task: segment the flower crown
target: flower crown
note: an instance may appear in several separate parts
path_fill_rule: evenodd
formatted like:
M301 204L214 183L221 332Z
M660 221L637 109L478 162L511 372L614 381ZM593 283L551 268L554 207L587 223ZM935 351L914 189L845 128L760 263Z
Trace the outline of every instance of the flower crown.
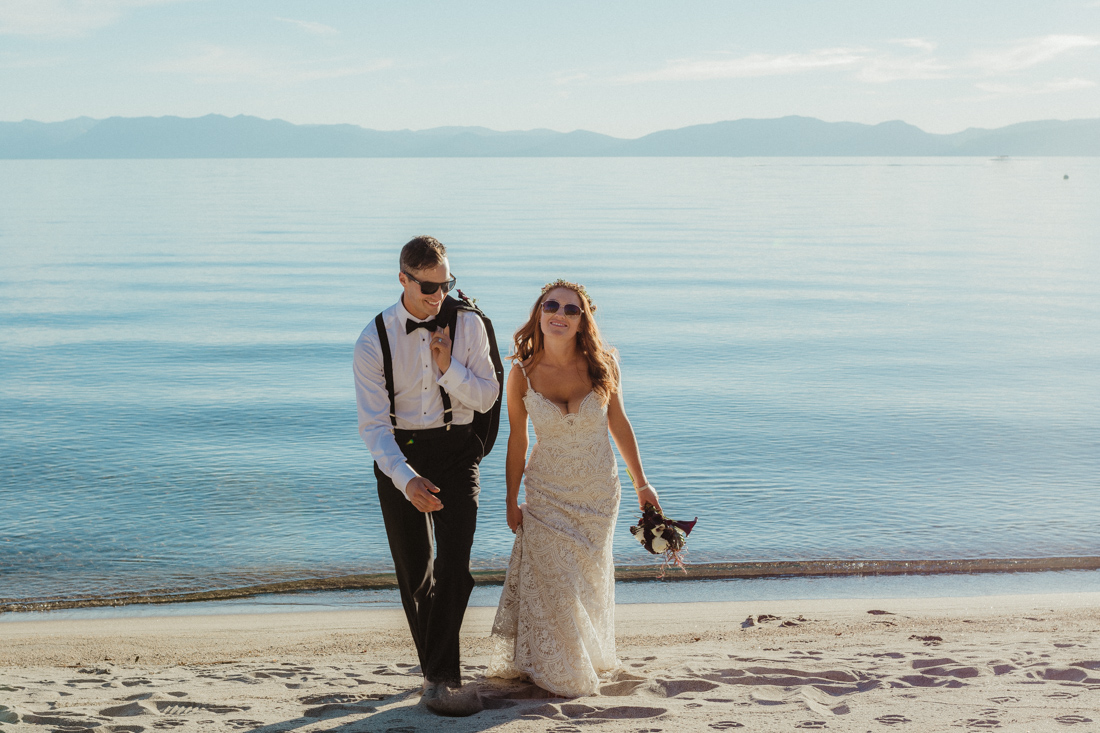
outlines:
M550 290L561 287L572 290L582 296L589 306L592 313L596 312L597 308L589 295L583 285L567 281L559 277L558 279L545 285L542 289L542 295L545 296Z

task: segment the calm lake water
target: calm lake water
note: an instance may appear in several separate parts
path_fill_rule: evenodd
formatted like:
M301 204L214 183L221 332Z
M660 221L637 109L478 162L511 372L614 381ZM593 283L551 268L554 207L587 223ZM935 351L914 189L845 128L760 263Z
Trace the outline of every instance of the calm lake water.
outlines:
M447 243L459 285L493 317L504 353L544 282L560 277L584 282L595 300L603 333L622 353L627 405L651 480L675 518L700 517L687 555L692 562L811 559L939 559L1100 555L1100 169L1096 159L779 159L548 159L0 161L0 600L73 599L122 593L203 590L390 569L367 450L358 438L351 371L352 344L371 317L397 299L396 252L411 236L427 232ZM502 567L513 540L504 520L504 436L483 466L482 506L474 551L477 567ZM624 501L615 554L621 564L651 562L626 529L636 515Z

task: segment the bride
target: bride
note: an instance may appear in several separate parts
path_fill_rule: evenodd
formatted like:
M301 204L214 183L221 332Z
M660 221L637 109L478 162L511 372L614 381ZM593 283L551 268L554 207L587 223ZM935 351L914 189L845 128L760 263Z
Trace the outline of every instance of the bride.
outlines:
M619 504L620 482L608 434L613 438L634 482L640 508L648 502L659 508L657 493L646 481L634 432L624 410L618 364L611 349L602 340L592 315L596 309L583 286L560 279L544 287L527 323L515 333L514 365L506 384L510 431L506 461L507 520L516 537L493 629L494 652L488 675L509 678L525 677L556 695L574 697L596 693L600 675L620 666L615 652L613 534ZM533 424L537 440L528 459L528 418ZM525 505L518 502L520 481L525 476Z

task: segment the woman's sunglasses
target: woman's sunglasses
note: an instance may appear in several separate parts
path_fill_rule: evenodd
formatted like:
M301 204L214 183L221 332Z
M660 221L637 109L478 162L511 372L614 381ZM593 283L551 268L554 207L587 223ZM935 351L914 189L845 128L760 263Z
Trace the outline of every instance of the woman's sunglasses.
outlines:
M441 283L420 281L406 271L402 271L405 276L420 286L421 293L425 295L431 295L442 289L443 294L445 294L454 288L456 283L456 278L452 276L448 281Z
M563 311L564 315L568 317L576 317L580 315L582 311L580 306L573 304L565 304L563 307L557 300L545 300L542 305L543 312L550 314L554 314L558 312L559 308Z

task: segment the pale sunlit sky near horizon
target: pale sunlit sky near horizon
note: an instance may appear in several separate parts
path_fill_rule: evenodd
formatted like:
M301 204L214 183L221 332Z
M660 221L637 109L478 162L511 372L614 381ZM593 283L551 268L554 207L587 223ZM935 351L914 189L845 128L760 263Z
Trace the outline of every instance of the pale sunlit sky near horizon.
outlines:
M951 133L970 127L998 127L1026 120L1100 118L1100 0L968 1L806 0L653 2L641 0L530 3L511 1L426 2L243 0L0 0L0 121L56 121L78 117L244 114L299 123L349 123L380 130L477 125L499 130L546 128L562 131L582 129L623 137L724 120L802 115L828 120L873 123L901 119L930 132Z

